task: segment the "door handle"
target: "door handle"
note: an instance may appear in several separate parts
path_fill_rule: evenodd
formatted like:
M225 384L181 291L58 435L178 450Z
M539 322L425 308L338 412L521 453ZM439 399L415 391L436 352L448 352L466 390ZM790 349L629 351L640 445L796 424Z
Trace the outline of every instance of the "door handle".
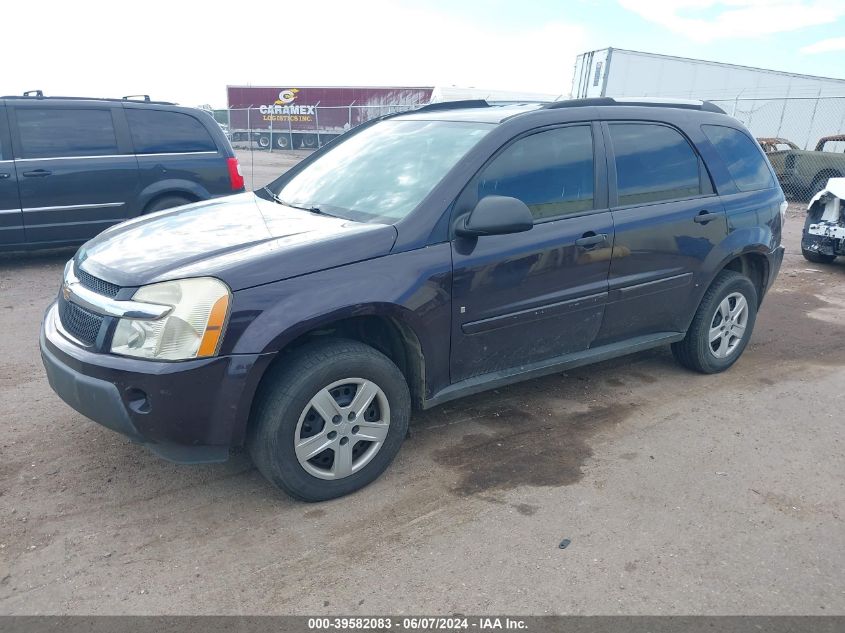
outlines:
M10 178L10 173L5 172L1 172L3 173L0 173L0 179L6 179Z
M592 232L587 232L582 237L575 240L575 245L585 249L589 249L594 247L607 241L607 234L596 234Z
M51 171L43 169L38 169L38 170L23 172L23 176L28 177L45 177L51 175L52 173Z
M715 213L711 213L705 210L701 210L699 214L694 217L694 222L701 224L706 224L711 221L715 220L721 217L721 214Z

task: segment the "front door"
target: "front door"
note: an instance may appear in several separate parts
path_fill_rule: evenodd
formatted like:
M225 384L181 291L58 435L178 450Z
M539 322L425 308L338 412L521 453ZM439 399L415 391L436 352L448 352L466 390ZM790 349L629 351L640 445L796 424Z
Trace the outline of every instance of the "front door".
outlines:
M120 107L46 107L35 101L17 103L10 110L11 130L17 158L16 164L27 242L39 245L82 242L93 237L106 228L129 217L128 204L137 195L138 181L137 160L130 150L128 138L118 140L114 117L123 117Z
M453 238L453 318L451 354L451 379L453 383L483 374L508 370L587 349L599 330L607 297L607 280L614 229L604 190L603 160L595 161L593 126L587 123L538 131L515 140L488 163L464 191L455 208L468 209L486 195L512 196L528 204L536 221L531 231L507 235Z
M610 193L616 235L609 277L609 298L602 329L596 344L604 344L651 335L684 331L700 279L699 274L708 255L727 235L727 223L723 206L713 187L703 162L692 145L677 128L659 123L625 121L603 123L608 148L611 189Z
M0 249L24 243L24 232L22 214L19 198L17 178L12 157L10 140L8 131L6 110L4 106L0 103Z

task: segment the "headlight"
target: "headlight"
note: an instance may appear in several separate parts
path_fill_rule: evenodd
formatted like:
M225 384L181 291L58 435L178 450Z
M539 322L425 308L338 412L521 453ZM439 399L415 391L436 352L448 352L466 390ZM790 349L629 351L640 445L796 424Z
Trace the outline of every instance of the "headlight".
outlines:
M111 352L117 354L151 359L182 360L216 355L222 338L228 315L231 295L228 287L221 281L211 278L195 278L154 284L143 287L135 292L133 300L170 306L172 310L165 316L156 320L120 319L112 337Z

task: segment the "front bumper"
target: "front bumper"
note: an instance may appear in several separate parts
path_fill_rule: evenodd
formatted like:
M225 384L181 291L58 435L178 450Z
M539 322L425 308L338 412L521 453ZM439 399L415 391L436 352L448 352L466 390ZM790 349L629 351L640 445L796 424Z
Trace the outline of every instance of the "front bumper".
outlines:
M48 310L43 321L40 338L41 355L51 387L71 407L96 422L146 446L163 458L180 463L214 462L227 460L229 448L243 442L252 399L261 376L272 358L271 354L244 354L176 362L160 362L122 357L89 351L70 341L57 328L57 308L54 303Z

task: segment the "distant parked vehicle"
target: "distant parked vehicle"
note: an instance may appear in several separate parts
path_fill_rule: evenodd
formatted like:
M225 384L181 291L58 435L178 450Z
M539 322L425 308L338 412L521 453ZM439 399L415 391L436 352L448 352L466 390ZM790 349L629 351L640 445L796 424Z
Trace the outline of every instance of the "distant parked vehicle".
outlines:
M835 178L828 181L822 190L813 197L809 204L803 232L801 246L803 255L808 261L819 264L828 264L833 262L837 256L845 256L845 201L845 178Z
M756 138L761 147L766 154L784 151L795 150L799 150L798 146L792 142L786 139L775 137L768 138Z
M821 138L813 150L801 150L793 143L784 139L774 138L762 138L757 140L766 153L774 169L781 186L787 195L800 200L809 200L824 188L829 179L845 176L845 135L835 135Z
M81 244L113 225L146 213L243 191L244 184L235 155L223 131L214 119L199 110L151 100L144 94L142 100L45 97L40 90L20 96L0 97L0 251L64 246Z

